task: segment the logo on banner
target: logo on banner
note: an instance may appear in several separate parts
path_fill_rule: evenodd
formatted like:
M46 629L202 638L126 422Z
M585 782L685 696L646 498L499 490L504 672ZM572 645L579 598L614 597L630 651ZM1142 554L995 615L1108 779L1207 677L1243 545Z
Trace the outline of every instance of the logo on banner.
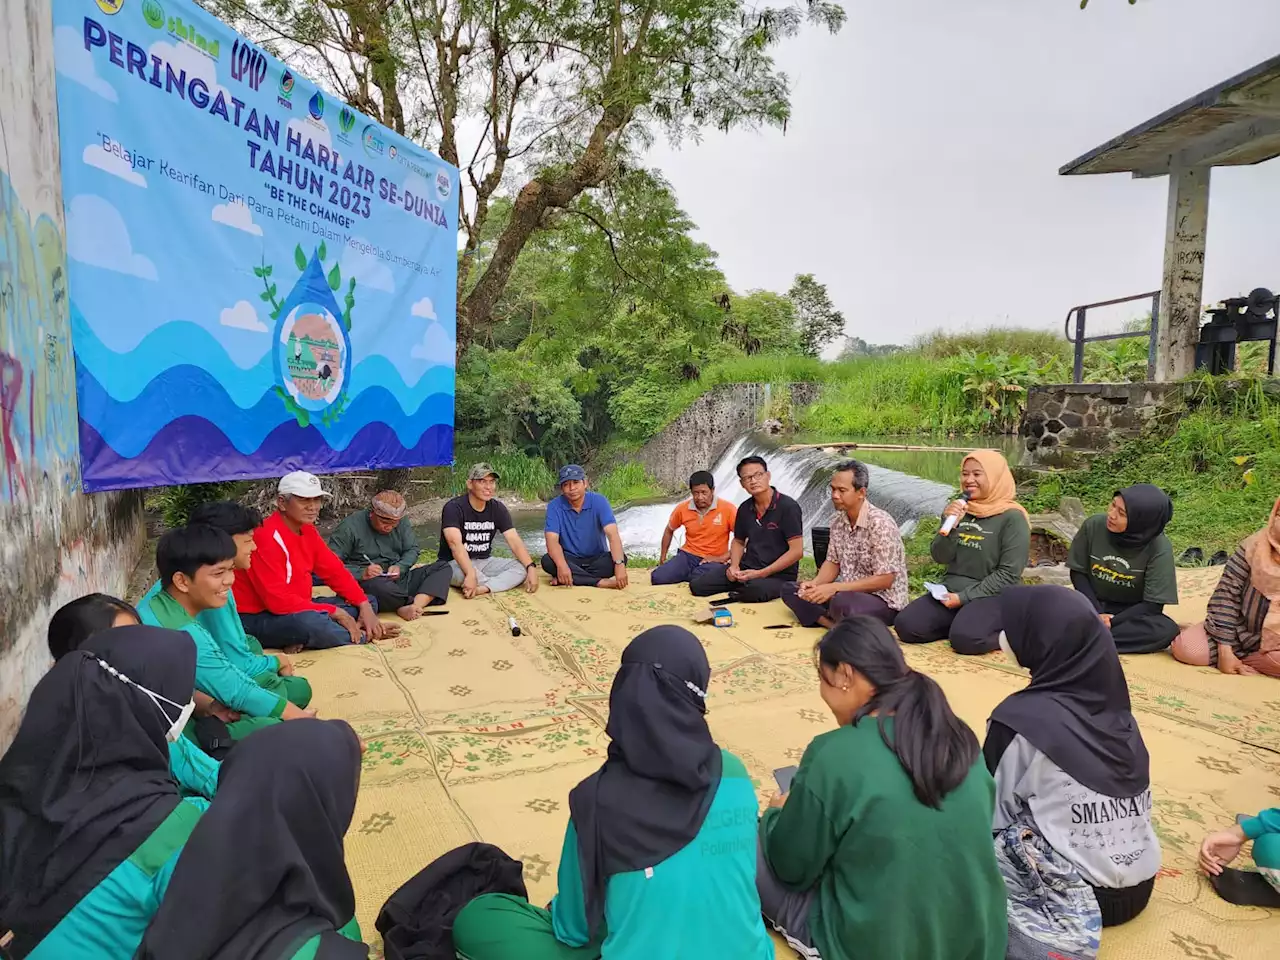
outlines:
M362 133L362 142L367 155L371 157L384 155L386 149L377 125L372 123L366 125Z
M220 40L210 40L198 33L194 26L185 24L180 17L170 17L167 22L168 33L178 39L214 60L218 60L220 52ZM100 5L104 0L98 0Z
M351 141L350 134L354 126L356 118L354 113L349 107L343 106L339 114L339 131L338 136L341 141L349 143Z
M122 8L124 0L96 0L97 5L104 14L109 15L115 15Z
M267 72L267 59L265 55L248 44L241 41L237 38L233 45L231 67L231 74L234 79L248 84L252 90L257 92Z
M290 70L286 69L282 72L278 88L277 102L283 107L292 110L292 105L291 100L295 82L294 77Z
M447 200L451 194L452 186L451 179L447 171L442 169L437 171L435 178L436 191L440 200Z
M148 25L154 29L162 29L165 24L165 17L163 8L157 0L144 0L142 7L142 14L145 21Z
M323 117L325 106L324 98L318 89L308 102L308 108L310 115L314 120L318 121Z
M395 159L397 155L397 148L393 145L388 146L388 154L391 159Z

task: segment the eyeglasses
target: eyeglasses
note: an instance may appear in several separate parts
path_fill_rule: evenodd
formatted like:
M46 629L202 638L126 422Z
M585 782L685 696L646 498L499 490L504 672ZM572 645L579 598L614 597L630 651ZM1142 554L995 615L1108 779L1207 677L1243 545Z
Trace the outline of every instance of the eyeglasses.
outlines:
M766 471L759 471L752 474L740 476L740 482L743 484L752 483L763 479L766 475Z

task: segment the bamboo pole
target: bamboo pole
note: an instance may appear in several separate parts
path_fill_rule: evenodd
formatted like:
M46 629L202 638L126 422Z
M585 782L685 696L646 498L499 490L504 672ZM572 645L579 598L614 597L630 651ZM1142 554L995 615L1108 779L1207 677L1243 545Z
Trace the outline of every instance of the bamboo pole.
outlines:
M796 452L808 449L826 449L826 448L879 451L914 452L959 453L970 453L974 449L970 447L965 448L936 446L839 442L832 443L796 444L784 446L783 450L787 452Z

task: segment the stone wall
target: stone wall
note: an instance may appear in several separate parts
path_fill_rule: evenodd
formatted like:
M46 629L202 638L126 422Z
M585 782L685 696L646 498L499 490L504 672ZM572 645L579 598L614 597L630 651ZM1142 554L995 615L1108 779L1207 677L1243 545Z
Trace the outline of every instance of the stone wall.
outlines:
M1023 466L1073 467L1093 453L1114 450L1121 442L1137 437L1152 419L1183 404L1189 396L1190 385L1175 383L1129 383L1125 384L1073 384L1036 386L1029 390L1027 408L1020 431L1024 441Z
M718 387L701 396L682 414L645 445L635 457L662 486L673 490L683 488L692 472L702 469L712 469L729 445L744 432L758 425L767 417L788 420L792 409L816 403L821 385L812 383L795 383L781 386L765 384L735 384Z
M94 590L121 594L145 537L140 494L83 495L80 482L74 361L71 350L63 207L59 170L51 13L47 0L6 0L0 7L0 156L0 530L0 752L12 741L31 690L50 665L45 634L51 613L66 601Z

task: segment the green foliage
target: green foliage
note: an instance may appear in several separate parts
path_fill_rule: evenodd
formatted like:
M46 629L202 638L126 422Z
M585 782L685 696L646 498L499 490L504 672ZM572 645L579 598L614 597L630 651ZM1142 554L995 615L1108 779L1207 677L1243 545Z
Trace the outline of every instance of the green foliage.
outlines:
M634 502L659 498L664 492L639 462L629 461L610 470L590 484L592 488L606 497L616 511Z
M1117 489L1133 483L1153 483L1165 489L1175 501L1174 516L1167 531L1178 553L1189 546L1201 546L1208 555L1220 549L1232 552L1243 538L1263 526L1280 491L1280 400L1269 393L1263 381L1237 381L1200 377L1197 393L1187 411L1178 411L1115 454L1097 457L1086 469L1058 472L1041 480L1024 501L1030 510L1051 510L1063 495L1079 497L1090 512L1103 511Z
M158 511L165 527L170 530L185 526L192 510L205 503L219 500L236 498L246 485L239 482L220 482L178 485L150 489L146 501L146 509Z
M1070 344L1056 331L1005 327L991 327L983 330L952 332L938 330L917 338L910 349L928 359L946 359L979 353L1029 357L1042 364L1060 358L1064 363L1070 359Z
M803 352L810 356L817 356L824 347L843 334L845 321L842 313L834 308L824 284L817 282L811 274L799 274L795 279L787 295L795 310L796 322Z

